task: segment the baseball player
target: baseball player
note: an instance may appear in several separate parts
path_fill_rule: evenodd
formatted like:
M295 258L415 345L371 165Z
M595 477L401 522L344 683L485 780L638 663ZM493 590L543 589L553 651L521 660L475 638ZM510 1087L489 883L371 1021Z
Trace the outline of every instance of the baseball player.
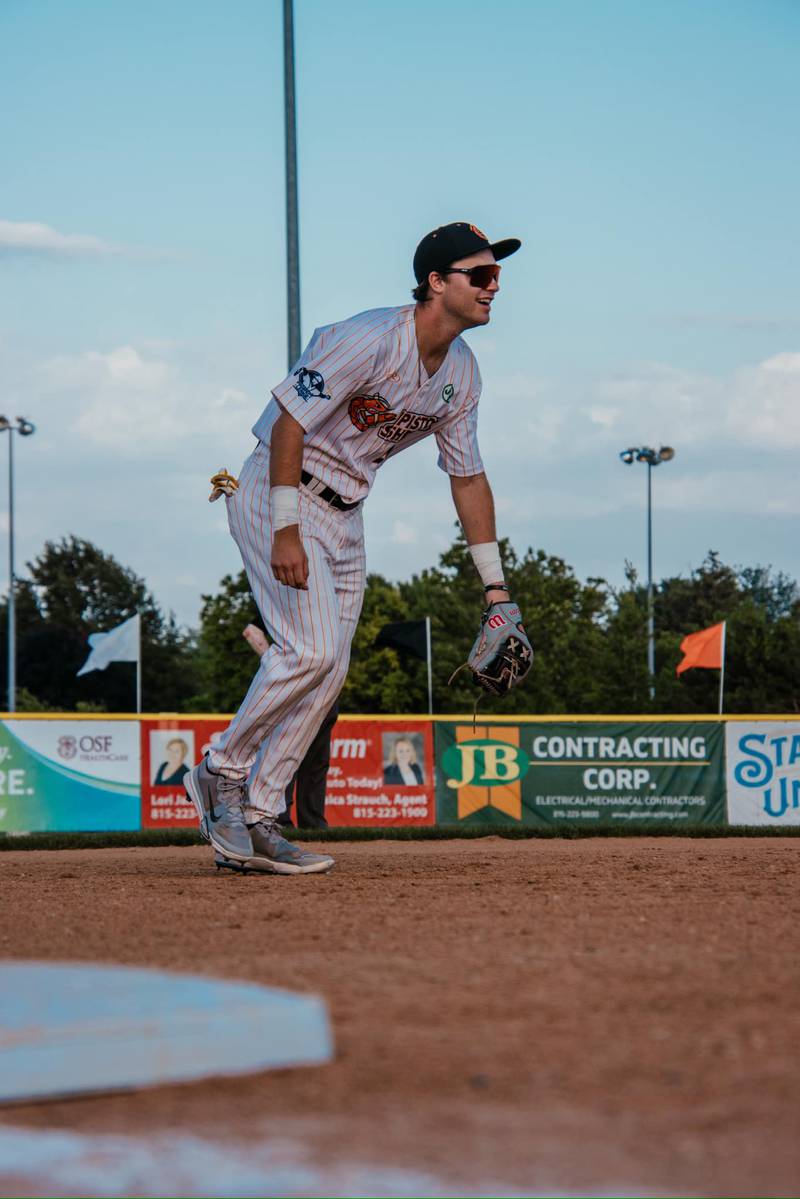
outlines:
M362 506L382 463L428 435L436 438L439 465L449 476L455 508L490 603L508 601L498 549L492 493L481 462L476 433L481 381L475 357L460 336L467 329L488 324L499 287L500 261L520 249L518 238L492 242L476 226L458 221L425 235L414 254L414 304L368 311L317 330L290 375L273 389L272 398L252 430L258 441L238 480L226 489L229 526L240 549L250 585L272 642L233 721L204 760L184 780L204 833L216 852L217 865L282 874L325 872L334 864L331 856L309 852L281 837L276 820L284 807L284 792L344 682L366 582Z

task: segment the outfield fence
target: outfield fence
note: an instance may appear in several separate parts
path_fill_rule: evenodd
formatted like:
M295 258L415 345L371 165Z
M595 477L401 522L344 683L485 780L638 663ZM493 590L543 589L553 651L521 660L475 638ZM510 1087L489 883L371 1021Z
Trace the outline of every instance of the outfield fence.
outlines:
M374 828L403 826L532 827L620 828L630 823L673 823L676 828L800 825L800 716L677 717L482 717L473 725L472 716L341 716L333 730L326 807L330 827ZM229 722L229 716L201 714L90 715L14 713L0 717L0 833L114 831L193 828L196 819L181 782L184 771L199 759Z

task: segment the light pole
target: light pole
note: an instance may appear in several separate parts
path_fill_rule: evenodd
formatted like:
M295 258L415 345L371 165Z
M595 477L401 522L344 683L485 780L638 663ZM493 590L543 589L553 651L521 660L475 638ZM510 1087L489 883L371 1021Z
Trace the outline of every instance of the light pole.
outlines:
M15 425L5 416L0 416L0 432L9 432L9 469L8 473L9 487L9 578L7 613L8 687L7 694L7 710L13 713L16 709L16 649L15 602L14 533L14 507L13 434L17 433L22 436L30 436L35 432L35 426L25 418L17 416Z
M647 607L648 651L648 671L650 678L650 699L654 699L655 691L654 616L653 591L653 555L652 532L652 468L673 459L676 451L670 446L663 446L658 451L649 447L629 447L620 453L621 460L628 466L635 461L647 464L647 549L648 571Z
M288 369L292 368L300 355L300 308L299 241L296 116L294 37L293 0L283 0L284 59L285 170L286 199L287 293L287 345Z

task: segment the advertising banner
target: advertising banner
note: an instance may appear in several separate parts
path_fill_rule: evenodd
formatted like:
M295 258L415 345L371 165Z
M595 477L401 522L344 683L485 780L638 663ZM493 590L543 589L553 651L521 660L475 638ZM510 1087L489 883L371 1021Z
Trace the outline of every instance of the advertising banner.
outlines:
M7 719L0 722L0 832L138 830L140 818L140 765L138 721L50 719Z
M729 721L726 728L727 796L728 822L732 825L763 825L772 826L800 824L800 722L774 721L743 722Z
M483 724L473 729L471 723L436 722L437 823L549 825L569 821L608 827L634 820L668 820L687 825L725 823L723 728L718 722L570 722L556 723Z
M429 721L399 719L395 721L339 720L332 731L330 765L327 778L326 819L331 827L350 826L434 825L435 809L432 730ZM168 720L142 720L142 828L194 827L196 811L186 796L182 780L186 771L199 761L229 722L223 717L176 717Z
M331 827L343 826L382 827L402 825L432 825L436 823L433 757L433 738L430 721L398 719L394 721L347 720L337 721L332 734L330 766L327 779L326 818Z
M141 723L141 751L142 773L141 802L141 828L196 828L197 816L194 806L188 798L183 783L183 775L200 761L210 747L214 738L226 728L229 722L225 717L200 717L188 716L160 720L144 719Z

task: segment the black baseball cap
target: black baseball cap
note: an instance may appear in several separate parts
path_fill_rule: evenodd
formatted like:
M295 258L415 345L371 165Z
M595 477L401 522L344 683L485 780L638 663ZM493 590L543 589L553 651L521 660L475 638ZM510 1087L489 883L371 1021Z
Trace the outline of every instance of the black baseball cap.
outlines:
M486 249L491 250L497 261L516 252L522 246L518 238L509 238L491 244L485 234L474 225L464 222L455 222L435 229L424 237L417 247L413 261L413 270L418 284L426 282L431 272L440 270L461 259Z

